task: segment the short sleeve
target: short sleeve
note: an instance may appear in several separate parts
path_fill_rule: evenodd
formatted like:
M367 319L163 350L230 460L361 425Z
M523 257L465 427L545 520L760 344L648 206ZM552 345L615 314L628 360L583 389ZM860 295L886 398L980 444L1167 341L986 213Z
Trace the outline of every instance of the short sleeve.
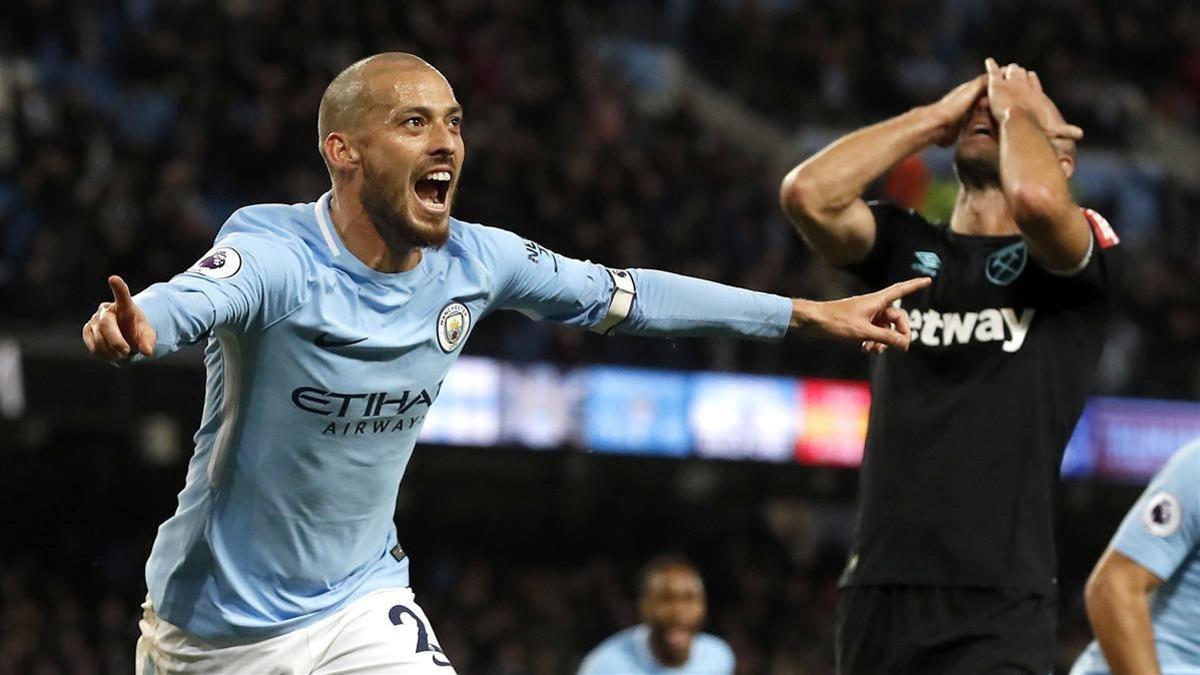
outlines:
M841 267L873 289L889 284L888 273L897 250L901 249L904 241L910 237L914 224L931 227L924 219L913 211L888 202L872 201L867 203L875 219L875 235L871 250L862 261Z
M1200 540L1200 441L1196 441L1177 452L1158 473L1126 516L1113 539L1112 547L1165 581L1171 577L1180 563L1186 558Z
M1063 272L1049 271L1051 275L1060 278L1065 289L1074 296L1080 295L1105 296L1109 294L1115 269L1120 266L1121 250L1119 238L1110 224L1102 215L1092 209L1082 208L1081 210L1090 230L1091 240L1087 254L1078 269Z

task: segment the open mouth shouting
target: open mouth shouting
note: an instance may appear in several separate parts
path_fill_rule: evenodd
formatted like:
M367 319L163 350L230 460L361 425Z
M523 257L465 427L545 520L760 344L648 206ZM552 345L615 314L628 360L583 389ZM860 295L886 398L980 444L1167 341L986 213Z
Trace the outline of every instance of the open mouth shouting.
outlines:
M995 127L990 117L982 115L975 115L964 128L963 137L972 137L983 136L995 139L996 135Z
M424 173L415 183L413 189L417 203L429 214L435 216L445 215L449 210L450 194L454 174L451 167L436 167Z

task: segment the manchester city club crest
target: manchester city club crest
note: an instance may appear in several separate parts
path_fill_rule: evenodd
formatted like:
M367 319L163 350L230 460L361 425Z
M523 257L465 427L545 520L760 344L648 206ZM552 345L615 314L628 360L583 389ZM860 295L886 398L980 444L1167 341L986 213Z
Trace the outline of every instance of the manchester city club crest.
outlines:
M990 254L986 259L985 266L986 277L991 283L1002 286L1007 286L1017 279L1024 269L1027 262L1028 252L1025 242L1021 241L998 250Z
M226 279L231 277L239 271L242 265L241 255L234 249L229 247L218 247L211 250L186 271L217 279Z
M445 352L449 353L458 347L465 337L470 327L471 317L468 307L459 302L455 301L446 305L440 312L437 323L437 337L440 348Z

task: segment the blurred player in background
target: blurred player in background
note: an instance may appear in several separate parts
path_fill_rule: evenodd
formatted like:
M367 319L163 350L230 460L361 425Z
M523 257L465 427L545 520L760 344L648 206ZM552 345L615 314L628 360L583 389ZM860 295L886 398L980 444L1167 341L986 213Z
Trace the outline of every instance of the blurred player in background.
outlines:
M1091 643L1077 661L1070 675L1193 675L1200 672L1200 439L1181 448L1161 469L1126 516L1087 584L1086 596L1089 619L1098 640Z
M1118 241L1101 216L1075 205L1067 185L1075 165L1075 143L1083 131L1066 124L1032 72L1013 64L1003 68L988 58L985 74L961 85L939 101L847 135L792 170L781 185L782 206L815 252L873 286L918 272L935 277L932 287L904 300L914 338L909 353L889 352L872 361L872 409L860 483L859 522L841 585L837 638L838 667L844 674L1050 672L1053 661L1056 586L1052 495L1065 445L1085 403L1100 354L1110 311L1107 249ZM867 203L860 196L896 163L930 145L955 146L955 166L960 185L950 224L934 225L915 213L886 203Z
M731 648L720 638L700 631L706 616L706 601L703 583L698 571L690 561L676 556L660 556L650 561L643 571L640 581L640 611L642 623L611 636L591 651L581 664L579 675L653 675L659 673L730 675L735 671L735 659Z
M409 588L408 561L392 523L397 490L427 412L476 322L493 310L509 308L543 319L606 333L671 336L722 335L778 340L788 329L908 347L906 318L890 303L928 283L917 279L875 294L827 303L788 299L651 270L615 270L563 257L509 232L449 218L464 158L462 111L442 73L415 56L393 52L362 60L336 76L323 95L318 115L319 143L334 187L313 204L248 206L233 214L218 233L214 247L186 272L133 296L119 276L108 278L115 300L102 304L83 329L83 339L92 354L111 363L163 355L205 339L206 402L178 511L161 526L147 565L147 591L137 657L138 672L237 672L306 673L451 671L451 667Z

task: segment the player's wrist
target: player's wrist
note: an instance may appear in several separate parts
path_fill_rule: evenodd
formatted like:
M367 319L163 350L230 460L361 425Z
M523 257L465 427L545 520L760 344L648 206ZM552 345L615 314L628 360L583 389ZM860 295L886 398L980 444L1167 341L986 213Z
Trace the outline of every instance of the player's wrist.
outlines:
M1002 126L1008 126L1014 123L1029 123L1044 133L1045 131L1036 112L1031 106L1017 102L1013 102L998 111L997 119L1000 120Z
M922 147L935 144L943 144L957 136L958 130L963 121L963 116L948 108L944 103L939 101L934 103L915 107L906 114L911 128L915 130L921 142Z
M798 298L793 298L791 319L789 325L789 331L804 334L813 332L819 325L820 308L822 303L815 301Z

